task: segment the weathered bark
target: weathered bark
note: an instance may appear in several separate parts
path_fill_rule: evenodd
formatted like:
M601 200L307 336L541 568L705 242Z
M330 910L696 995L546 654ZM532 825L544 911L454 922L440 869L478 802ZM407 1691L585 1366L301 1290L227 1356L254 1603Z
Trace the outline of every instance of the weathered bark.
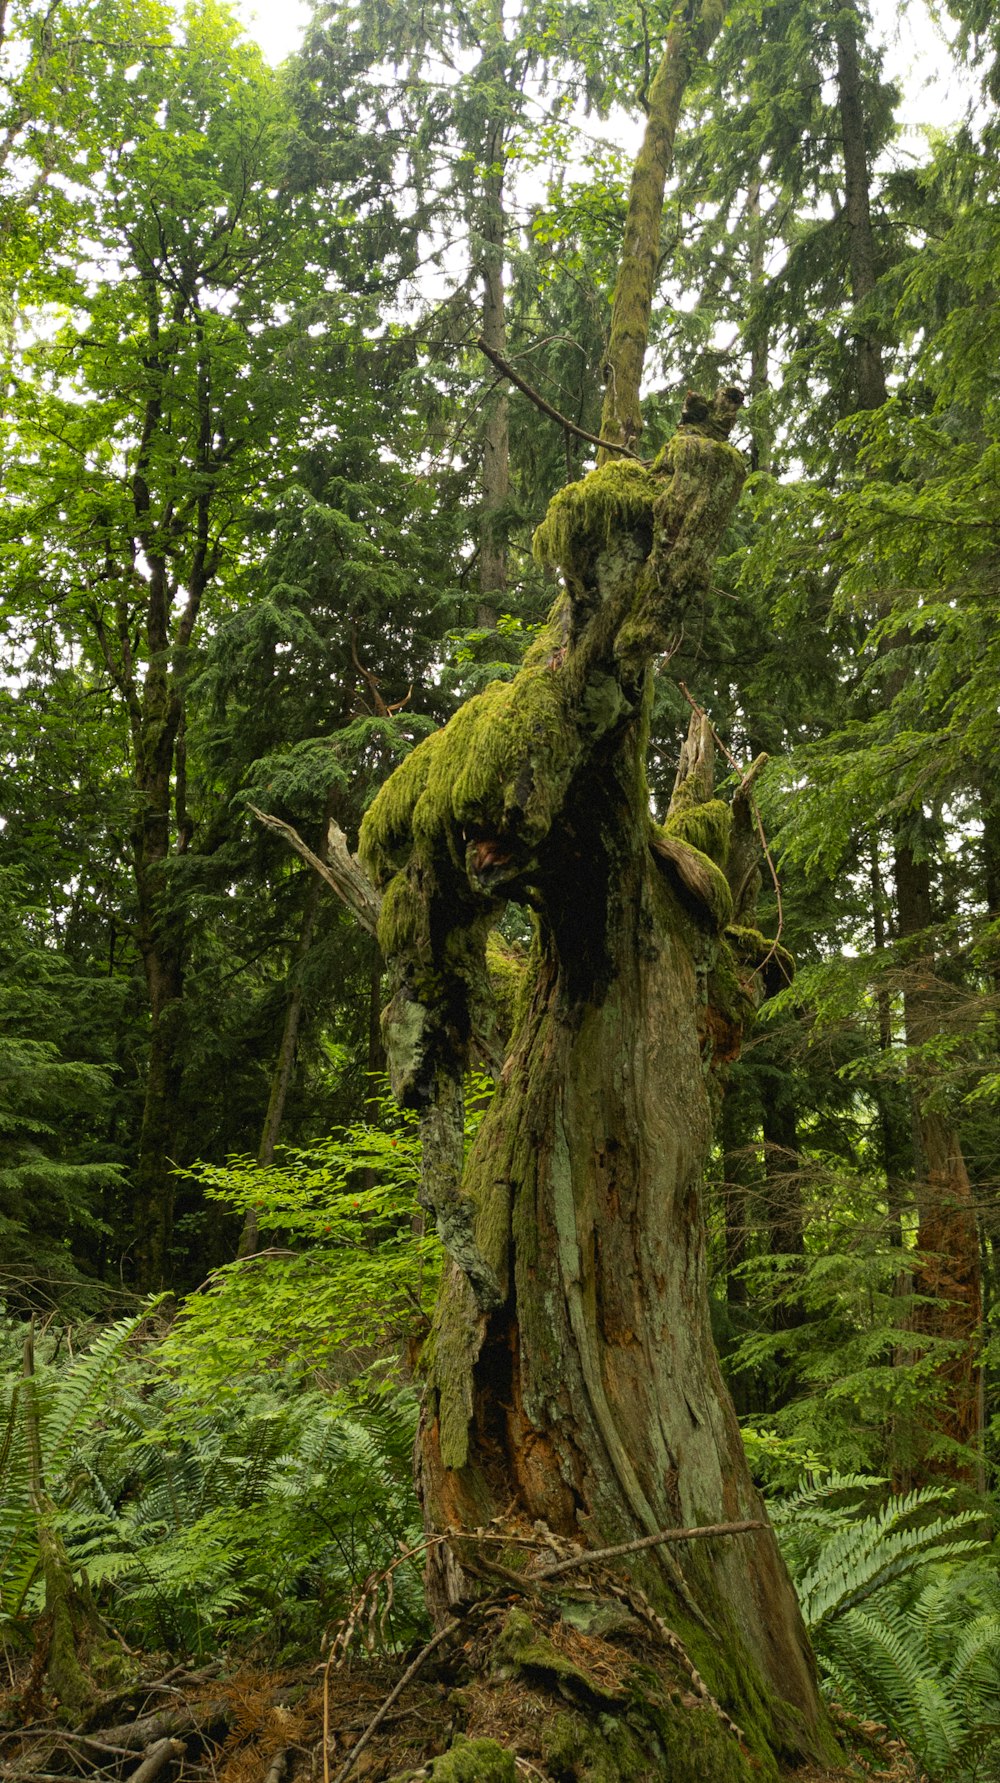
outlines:
M663 54L647 94L647 122L643 140L632 173L621 259L614 293L600 434L605 439L632 448L643 429L639 395L660 255L660 237L664 194L683 99L697 57L708 52L725 19L725 8L715 0L700 0L691 18L685 8L677 12L669 30ZM599 464L609 455L601 453Z
M447 1253L445 1277L424 1361L427 1388L419 1447L419 1481L429 1526L455 1535L431 1548L430 1600L440 1616L476 1589L476 1530L544 1527L590 1548L649 1534L664 1526L762 1516L710 1340L701 1189L711 1126L708 1072L734 1055L767 946L752 929L725 930L734 904L726 873L733 814L712 795L706 726L696 727L666 827L651 825L644 768L649 662L690 599L699 596L743 477L742 460L725 442L739 399L721 391L699 424L684 423L659 472L609 464L555 498L535 547L561 570L566 590L514 683L494 684L412 754L375 800L362 832L362 857L385 890L380 934L395 988L385 1019L391 1074L400 1099L425 1110L425 1185ZM633 1573L690 1645L709 1684L738 1718L755 1720L754 1749L767 1767L779 1746L805 1753L822 1745L822 1719L804 1630L768 1528L675 1559L662 1547L635 1561ZM461 1162L461 1078L481 990L485 930L509 896L532 903L538 915L531 987L502 1077L464 1175Z

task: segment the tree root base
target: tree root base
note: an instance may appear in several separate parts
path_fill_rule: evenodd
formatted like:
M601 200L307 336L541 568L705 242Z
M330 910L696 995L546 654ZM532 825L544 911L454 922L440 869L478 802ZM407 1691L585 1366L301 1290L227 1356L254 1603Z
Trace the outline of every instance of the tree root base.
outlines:
M683 1675L643 1644L641 1629L606 1626L622 1609L605 1601L587 1629L545 1610L504 1607L478 1629L472 1618L451 1647L438 1652L405 1689L347 1774L352 1783L605 1783L723 1783L772 1777L805 1783L916 1783L918 1768L882 1730L850 1723L845 1741L858 1755L806 1768L752 1759ZM107 1700L101 1728L93 1720L78 1734L64 1733L51 1722L0 1731L0 1772L13 1783L27 1783L41 1772L74 1783L129 1783L142 1756L163 1758L155 1783L309 1783L324 1774L324 1731L331 1783L404 1669L403 1663L357 1657L329 1673L325 1695L313 1662L286 1673L244 1664L226 1679L215 1669L188 1675L179 1668ZM579 1605L567 1600L562 1607L579 1620Z

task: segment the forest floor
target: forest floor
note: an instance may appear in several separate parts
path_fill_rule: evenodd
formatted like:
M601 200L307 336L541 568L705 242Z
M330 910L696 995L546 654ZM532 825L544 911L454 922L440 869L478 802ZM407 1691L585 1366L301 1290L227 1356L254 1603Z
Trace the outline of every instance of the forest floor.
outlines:
M70 1730L56 1725L53 1704L34 1692L29 1667L0 1696L0 1773L7 1783L349 1783L433 1775L433 1761L458 1735L496 1739L513 1750L518 1777L547 1780L551 1774L542 1764L540 1735L547 1707L517 1680L504 1683L478 1678L453 1660L431 1663L403 1689L352 1763L351 1754L403 1676L398 1661L355 1658L338 1668L324 1663L281 1671L244 1661L228 1669L224 1660L194 1672L178 1666L147 1675L102 1699L80 1727ZM798 1783L829 1783L866 1778L872 1783L920 1783L920 1772L900 1745L871 1724L852 1724L846 1737L854 1751L837 1770L801 1768L786 1774Z

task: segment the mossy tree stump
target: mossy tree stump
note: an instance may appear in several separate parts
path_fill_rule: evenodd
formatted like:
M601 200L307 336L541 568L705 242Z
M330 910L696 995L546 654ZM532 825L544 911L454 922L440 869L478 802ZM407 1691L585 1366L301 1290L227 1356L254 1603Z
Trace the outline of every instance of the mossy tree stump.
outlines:
M377 796L362 830L362 859L385 892L380 937L394 981L384 1027L396 1095L425 1112L425 1197L434 1209L449 1259L424 1360L427 1385L417 1461L427 1524L454 1537L431 1549L431 1602L441 1615L475 1594L475 1531L538 1528L594 1549L674 1527L763 1516L709 1333L702 1201L714 1065L732 1056L773 955L747 918L752 892L747 809L714 798L707 728L695 719L667 824L652 823L644 765L651 667L680 631L689 603L704 599L715 554L743 482L743 459L727 441L740 393L726 390L698 405L654 466L610 462L554 498L535 545L563 582L549 622L513 683L494 684L415 750ZM748 1535L636 1555L629 1574L685 1645L714 1694L742 1727L767 1775L778 1751L815 1755L826 1739L808 1643L772 1534L766 1526ZM473 1034L489 1028L486 935L510 897L536 913L531 978L498 1087L464 1174L461 1157L461 1083ZM704 1751L692 1739L690 1775L705 1778Z

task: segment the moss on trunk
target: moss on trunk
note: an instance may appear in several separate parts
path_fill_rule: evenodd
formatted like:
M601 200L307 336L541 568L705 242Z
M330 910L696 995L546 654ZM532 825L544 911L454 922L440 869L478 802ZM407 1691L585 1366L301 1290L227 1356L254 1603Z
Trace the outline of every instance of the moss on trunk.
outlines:
M424 1180L450 1260L423 1362L427 1388L419 1447L419 1480L429 1525L454 1535L431 1549L430 1597L442 1615L472 1595L497 1553L474 1532L520 1536L540 1528L591 1549L679 1526L763 1517L709 1335L701 1182L711 1131L711 1074L734 1050L753 998L746 929L723 933L733 911L730 810L713 796L706 750L693 751L663 831L651 824L644 767L650 660L693 599L701 597L744 471L726 438L739 393L722 392L680 431L657 470L608 465L557 496L538 535L537 550L561 569L564 586L547 627L515 682L486 690L413 755L375 801L362 833L362 853L386 889L381 935L395 986L385 1029L398 1092L428 1112L431 1167ZM627 1713L583 1690L578 1713L613 1715L614 1727L591 1729L587 1770L552 1752L553 1776L744 1776L748 1760L726 1719L738 1722L757 1764L773 1776L775 1752L817 1753L826 1741L812 1664L793 1593L767 1527L741 1536L635 1554L628 1577L703 1675L720 1715L672 1702L667 1661L626 1689ZM456 1111L475 1008L486 994L486 932L509 895L535 909L536 938L511 1050L464 1177L456 1165ZM540 1636L509 1663L542 1673Z

